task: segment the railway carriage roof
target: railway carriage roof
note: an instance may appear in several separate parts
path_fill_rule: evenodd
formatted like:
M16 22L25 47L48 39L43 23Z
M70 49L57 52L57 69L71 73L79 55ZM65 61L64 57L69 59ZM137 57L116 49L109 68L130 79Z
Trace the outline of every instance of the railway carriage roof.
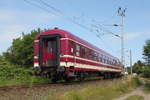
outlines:
M41 35L57 34L59 34L61 38L68 38L76 41L87 46L88 47L93 48L95 50L100 52L105 55L117 60L117 58L113 56L108 53L107 53L101 49L99 49L99 48L84 40L72 34L71 33L61 29L55 28L53 29L47 30L43 32L42 32L34 39L38 40Z

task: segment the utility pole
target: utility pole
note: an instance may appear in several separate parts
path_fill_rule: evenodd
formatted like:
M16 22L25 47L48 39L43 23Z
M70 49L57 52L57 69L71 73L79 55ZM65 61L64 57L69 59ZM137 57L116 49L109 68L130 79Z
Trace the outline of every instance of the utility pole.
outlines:
M120 6L118 9L118 16L122 17L121 18L121 23L120 24L106 25L109 26L120 26L121 28L121 35L119 35L115 34L108 30L104 29L103 30L108 33L113 35L114 36L119 37L121 40L121 63L122 63L124 68L123 71L125 74L125 63L124 50L124 20L126 8L124 9L123 10ZM94 25L92 26L96 28L97 28L101 30L102 30L101 27L101 25L98 26Z
M132 76L132 52L130 48L130 62L131 74Z
M125 63L124 52L124 20L126 8L124 9L122 9L121 6L118 10L118 16L122 17L121 18L121 25L120 23L121 29L121 61L124 67L125 67ZM125 72L125 69L124 70Z

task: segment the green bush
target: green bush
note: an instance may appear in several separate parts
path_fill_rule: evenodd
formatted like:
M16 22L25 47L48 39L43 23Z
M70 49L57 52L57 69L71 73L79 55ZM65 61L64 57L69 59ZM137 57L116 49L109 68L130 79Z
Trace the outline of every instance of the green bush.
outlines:
M3 58L0 58L0 85L2 86L6 85L10 85L25 84L40 83L46 83L50 82L50 79L44 78L43 77L39 77L32 75L33 71L32 68L26 67L28 68L21 66L13 65L8 62Z
M150 66L146 66L144 72L143 73L143 77L148 78L150 78Z

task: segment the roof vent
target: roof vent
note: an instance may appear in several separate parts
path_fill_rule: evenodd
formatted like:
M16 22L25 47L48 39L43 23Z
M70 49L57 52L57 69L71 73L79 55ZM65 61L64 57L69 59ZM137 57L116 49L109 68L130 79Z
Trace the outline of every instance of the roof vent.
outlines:
M58 27L53 28L56 29L58 29Z

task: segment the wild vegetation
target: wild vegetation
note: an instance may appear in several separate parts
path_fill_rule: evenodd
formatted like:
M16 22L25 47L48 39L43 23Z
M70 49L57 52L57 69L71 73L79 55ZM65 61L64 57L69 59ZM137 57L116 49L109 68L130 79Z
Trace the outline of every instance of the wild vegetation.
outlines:
M150 93L150 80L146 80L145 83L144 92L146 93Z
M31 33L27 34L22 33L22 36L18 38L13 40L11 47L5 52L1 55L0 56L0 86L7 85L25 84L34 83L42 83L51 81L48 79L44 79L40 77L36 77L32 75L33 73L33 55L34 57L33 48L34 44L33 46L35 36L41 32L42 30L40 29L35 30L31 31Z
M22 32L22 36L13 40L12 44L8 49L7 51L3 53L3 57L9 62L14 65L18 65L24 67L29 67L33 66L33 60L34 52L33 54L34 48L33 50L34 44L34 40L36 35L40 33L42 31L39 27L39 29L31 31L32 32L27 34L23 33Z
M105 85L99 85L95 87L88 87L83 89L79 91L80 90L76 91L71 91L58 96L48 97L44 100L113 100L111 99L116 98L134 89L140 85L140 80L139 82L138 78L132 78L128 80L120 80L119 82L115 82Z
M33 71L32 68L28 68L17 65L14 65L10 63L3 58L1 56L0 63L0 86L12 85L23 84L39 83L51 82L49 81L51 80L40 78L42 77L36 77L32 75Z

